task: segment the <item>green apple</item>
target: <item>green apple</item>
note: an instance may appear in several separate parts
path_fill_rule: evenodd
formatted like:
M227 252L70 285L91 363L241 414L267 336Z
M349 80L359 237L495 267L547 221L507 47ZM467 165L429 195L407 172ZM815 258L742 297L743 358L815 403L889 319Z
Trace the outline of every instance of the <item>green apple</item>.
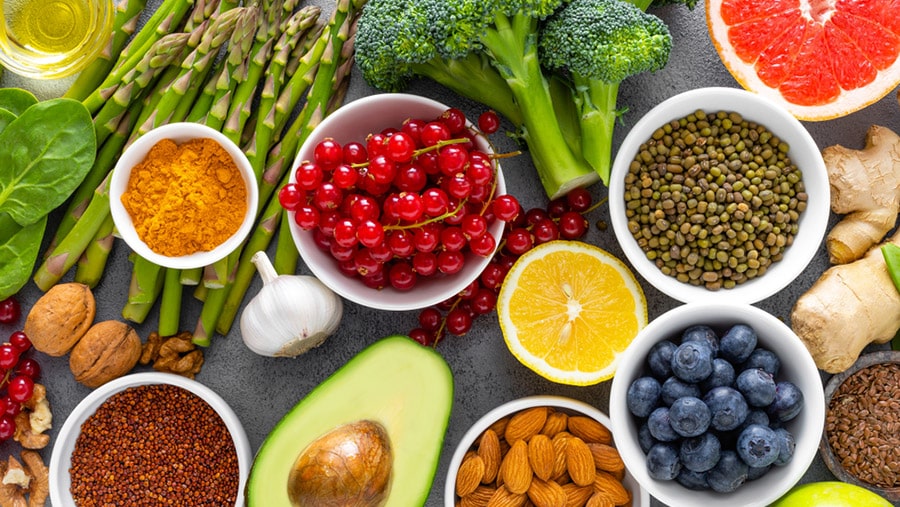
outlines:
M870 490L852 484L836 481L826 481L803 484L796 486L769 507L893 507L890 502Z

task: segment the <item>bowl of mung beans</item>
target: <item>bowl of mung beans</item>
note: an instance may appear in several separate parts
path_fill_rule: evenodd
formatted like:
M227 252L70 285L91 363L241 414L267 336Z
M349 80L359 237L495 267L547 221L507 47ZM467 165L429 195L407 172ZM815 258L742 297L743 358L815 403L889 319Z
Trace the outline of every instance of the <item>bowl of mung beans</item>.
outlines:
M71 413L61 428L52 452L49 469L51 504L61 506L98 505L117 505L242 506L244 485L253 457L247 436L237 416L220 396L200 382L170 373L143 372L128 375L107 383L90 393Z
M826 169L817 145L802 124L788 112L762 96L740 89L712 87L693 90L671 97L652 109L634 125L619 148L611 172L609 191L610 215L615 234L626 256L638 273L658 290L682 302L718 301L725 297L730 302L754 303L770 296L791 283L812 260L824 236L830 212L830 190Z

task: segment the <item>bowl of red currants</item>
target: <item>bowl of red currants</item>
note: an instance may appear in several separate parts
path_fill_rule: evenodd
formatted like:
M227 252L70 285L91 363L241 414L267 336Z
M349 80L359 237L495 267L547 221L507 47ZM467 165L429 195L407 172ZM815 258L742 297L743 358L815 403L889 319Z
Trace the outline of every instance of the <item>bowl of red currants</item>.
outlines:
M377 309L400 311L425 308L441 302L462 291L480 276L500 243L505 221L514 219L521 211L518 202L506 194L502 172L485 132L493 129L488 115L477 129L461 111L425 97L408 94L379 94L351 101L324 119L301 146L292 169L290 182L279 190L279 200L289 215L291 233L303 260L311 272L336 293L353 302Z
M785 323L763 310L743 303L695 303L684 304L651 321L627 348L622 357L610 392L610 416L617 445L627 468L649 493L667 505L718 505L767 506L783 495L800 480L816 455L824 424L824 394L819 372L804 345Z

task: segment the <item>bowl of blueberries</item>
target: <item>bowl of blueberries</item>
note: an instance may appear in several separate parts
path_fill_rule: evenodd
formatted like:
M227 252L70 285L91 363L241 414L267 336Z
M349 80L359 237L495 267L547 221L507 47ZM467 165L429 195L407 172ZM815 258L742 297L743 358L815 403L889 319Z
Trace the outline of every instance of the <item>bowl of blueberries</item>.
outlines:
M763 310L745 303L699 302L679 306L656 318L643 329L624 352L611 387L610 408L612 430L624 462L632 476L656 498L668 505L720 505L763 506L771 504L799 481L815 457L824 426L824 394L820 374L805 346L785 323Z

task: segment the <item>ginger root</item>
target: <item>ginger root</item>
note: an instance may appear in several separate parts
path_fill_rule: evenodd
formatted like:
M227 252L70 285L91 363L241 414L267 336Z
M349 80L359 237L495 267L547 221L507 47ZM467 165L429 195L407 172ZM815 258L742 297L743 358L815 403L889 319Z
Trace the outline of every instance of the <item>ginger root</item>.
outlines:
M882 241L886 234L894 227L900 207L900 137L889 128L873 125L868 129L865 147L860 151L837 145L825 148L822 152L831 188L831 207L835 213L847 215L827 235L826 244L832 264L844 264L861 258L870 247Z
M798 299L793 308L791 316L791 327L804 343L820 369L833 374L846 370L854 363L863 349L871 343L881 344L890 341L900 328L900 294L891 280L879 245L871 247L862 259L828 268L811 288ZM900 230L890 238L889 242L900 245Z

